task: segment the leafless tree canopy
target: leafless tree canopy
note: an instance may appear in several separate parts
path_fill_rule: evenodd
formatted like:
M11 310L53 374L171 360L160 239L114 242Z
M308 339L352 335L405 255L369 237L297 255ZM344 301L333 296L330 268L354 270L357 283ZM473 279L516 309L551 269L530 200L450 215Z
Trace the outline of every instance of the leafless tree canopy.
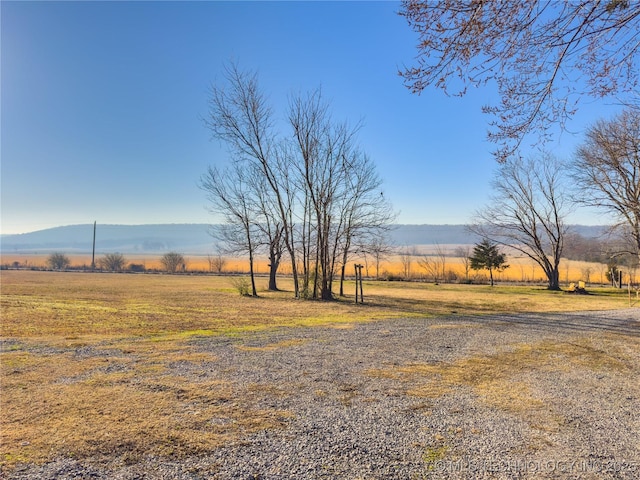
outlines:
M358 148L356 138L359 126L351 127L343 122L336 122L330 117L327 104L323 100L319 89L306 96L293 97L290 107L289 120L293 130L297 149L296 160L292 163L301 184L301 193L306 212L303 216L303 266L305 289L310 289L313 298L318 290L322 299L331 299L334 276L340 266L340 291L342 295L346 265L349 257L366 238L375 235L386 228L394 216L389 204L380 188L382 183L370 158ZM313 278L313 285L305 284Z
M622 231L626 233L632 246L632 253L640 257L640 110L626 110L611 120L600 120L587 131L585 142L578 150L572 168L573 175L580 192L579 199L581 203L603 209L612 215L612 219Z
M362 241L359 246L359 251L365 255L365 263L367 263L366 259L368 254L372 257L375 268L375 277L380 279L380 265L387 257L394 253L394 248L391 246L391 242L388 237L387 232L377 232L370 235L363 236Z
M106 270L111 271L117 272L123 270L126 264L126 260L124 256L120 253L116 252L117 253L109 253L104 255L99 261L100 267Z
M459 257L462 263L465 275L465 281L468 282L469 280L470 266L471 268L470 262L471 264L470 258L473 252L471 246L461 246L456 248L455 253L456 256Z
M233 156L235 163L252 170L252 175L256 178L254 196L256 203L261 204L264 213L270 212L277 216L266 220L273 220L263 232L267 234L266 240L258 243L269 245L271 258L270 287L275 288L275 273L277 269L283 243L290 256L296 297L299 291L297 260L294 244L294 224L292 204L296 195L297 186L292 182L289 173L290 156L287 148L278 142L278 133L275 129L274 115L265 95L260 89L257 74L240 70L236 64L229 64L225 71L225 85L212 85L209 103L209 114L205 121L206 126L210 129L212 137L223 141L229 148ZM264 223L252 223L258 227ZM255 245L254 251L260 245ZM278 261L273 260L277 256Z
M542 156L525 160L515 157L508 159L499 169L493 182L495 192L489 205L476 213L476 223L470 227L473 232L496 243L514 248L533 260L545 271L549 284L549 289L559 290L559 265L567 229L565 218L569 209L566 186L564 180L564 166L556 159L547 153Z
M254 205L254 201L252 181L254 177L238 163L234 163L225 170L209 167L207 173L201 177L200 186L207 193L207 197L210 203L210 212L221 215L225 220L224 224L215 231L216 238L226 245L229 253L248 254L251 279L251 295L258 296L254 276L254 256L256 251L255 232L257 220Z
M271 269L270 284L275 290L275 274L285 249L289 254L296 296L305 295L327 299L332 298L333 277L340 271L342 284L346 263L352 253L371 236L385 229L395 215L380 188L381 182L370 159L358 146L356 136L359 127L333 120L319 88L309 94L292 96L286 117L291 131L283 135L276 130L273 112L260 88L255 74L243 72L234 64L227 68L224 86L214 86L211 93L209 115L205 122L214 137L229 145L233 167L225 170L210 168L200 183L217 211L224 216L227 224L221 231L233 233L232 238L222 239L242 247L251 256L260 249L268 251ZM239 184L245 185L239 192Z
M160 261L164 268L168 273L175 273L180 270L185 266L185 259L183 255L177 252L168 252L161 257Z
M546 0L494 1L468 0L403 0L401 13L419 36L417 64L401 72L409 89L418 94L431 84L452 95L463 95L468 87L495 82L501 97L500 105L488 105L483 109L494 116L488 138L499 145L496 155L501 162L517 150L524 137L532 131L543 134L553 122L564 127L566 120L576 111L580 95L592 97L617 96L627 103L638 105L638 63L640 44L640 2L633 0L586 0L568 1Z
M417 262L420 267L424 269L428 276L436 283L446 278L446 269L447 257L446 252L442 246L436 243L434 253L431 255L422 255Z
M50 268L56 270L63 270L69 267L71 263L69 257L63 253L57 252L53 252L55 253L50 254L47 259L47 263Z
M399 254L400 260L402 264L402 270L403 276L405 280L410 280L412 276L412 268L413 260L418 254L416 246L410 247L406 246L399 250Z

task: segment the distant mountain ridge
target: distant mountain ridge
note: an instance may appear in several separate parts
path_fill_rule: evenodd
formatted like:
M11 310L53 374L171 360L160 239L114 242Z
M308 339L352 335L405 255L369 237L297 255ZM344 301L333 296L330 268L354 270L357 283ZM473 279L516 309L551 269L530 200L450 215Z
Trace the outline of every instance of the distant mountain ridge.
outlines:
M96 231L96 252L101 254L112 252L148 254L165 253L169 251L177 251L184 254L213 254L215 241L210 234L215 225L201 224L114 225L97 225ZM3 254L34 253L44 254L56 251L72 254L81 254L92 253L93 224L83 224L57 227L23 234L1 235L0 240L0 250ZM417 245L464 245L473 244L479 241L478 237L468 231L466 225L411 225L404 224L393 226L390 236L391 243L399 247ZM574 225L573 230L585 237L594 238L600 236L607 227Z
M188 253L212 253L214 241L209 233L211 226L206 224L167 224L145 225L98 225L96 229L96 252L103 253L113 252L130 253L165 253L172 250ZM60 251L68 253L91 253L93 238L93 224L83 224L57 227L23 234L3 235L0 241L0 250L4 253L47 253L53 251Z

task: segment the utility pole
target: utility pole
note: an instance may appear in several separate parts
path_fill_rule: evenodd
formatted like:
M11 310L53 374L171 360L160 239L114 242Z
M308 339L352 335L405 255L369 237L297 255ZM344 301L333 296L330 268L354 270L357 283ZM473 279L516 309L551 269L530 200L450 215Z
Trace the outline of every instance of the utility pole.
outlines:
M92 259L91 268L93 272L95 269L95 252L96 232L96 221L94 221L93 236L93 242L92 255Z

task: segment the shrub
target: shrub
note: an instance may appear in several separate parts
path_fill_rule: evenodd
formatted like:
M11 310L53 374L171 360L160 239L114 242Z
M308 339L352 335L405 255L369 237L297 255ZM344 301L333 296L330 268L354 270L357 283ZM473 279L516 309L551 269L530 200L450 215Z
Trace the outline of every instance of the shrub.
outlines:
M215 272L221 274L227 262L225 258L219 253L214 256L210 255L207 256L209 267L209 272Z
M251 296L251 285L249 279L245 277L236 277L232 279L232 284L241 296Z
M406 279L403 276L389 272L385 270L380 276L380 280L387 281L403 281Z
M54 252L47 258L47 263L50 268L54 270L63 270L69 267L71 262L68 256L62 253Z
M185 259L183 255L176 252L171 252L164 254L160 261L164 268L168 273L174 273L180 269L184 269L185 263Z
M126 265L126 261L124 256L120 253L115 252L107 254L99 260L100 267L106 270L111 271L122 271Z

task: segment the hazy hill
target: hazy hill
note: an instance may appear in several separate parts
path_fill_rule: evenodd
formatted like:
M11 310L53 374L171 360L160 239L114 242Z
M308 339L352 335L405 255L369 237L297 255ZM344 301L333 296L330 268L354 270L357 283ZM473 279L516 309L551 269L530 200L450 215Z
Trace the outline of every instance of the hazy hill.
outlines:
M166 252L172 250L188 253L208 253L212 251L213 240L209 233L210 226L205 224L162 224L158 225L96 225L96 252L147 253ZM70 253L90 253L92 249L93 233L93 224L57 227L23 234L2 235L0 247L3 253L45 253L53 251L60 251Z
M96 252L147 253L165 253L172 250L187 254L207 254L213 252L215 243L209 232L216 227L205 224L116 225L98 225L96 236ZM4 254L25 253L48 253L54 251L69 253L90 253L92 248L93 224L58 227L24 234L4 235L0 236L0 249ZM390 235L392 244L397 246L428 245L474 244L478 241L477 237L467 231L465 225L395 225ZM604 227L594 226L575 226L574 230L586 237L596 237L602 233Z

